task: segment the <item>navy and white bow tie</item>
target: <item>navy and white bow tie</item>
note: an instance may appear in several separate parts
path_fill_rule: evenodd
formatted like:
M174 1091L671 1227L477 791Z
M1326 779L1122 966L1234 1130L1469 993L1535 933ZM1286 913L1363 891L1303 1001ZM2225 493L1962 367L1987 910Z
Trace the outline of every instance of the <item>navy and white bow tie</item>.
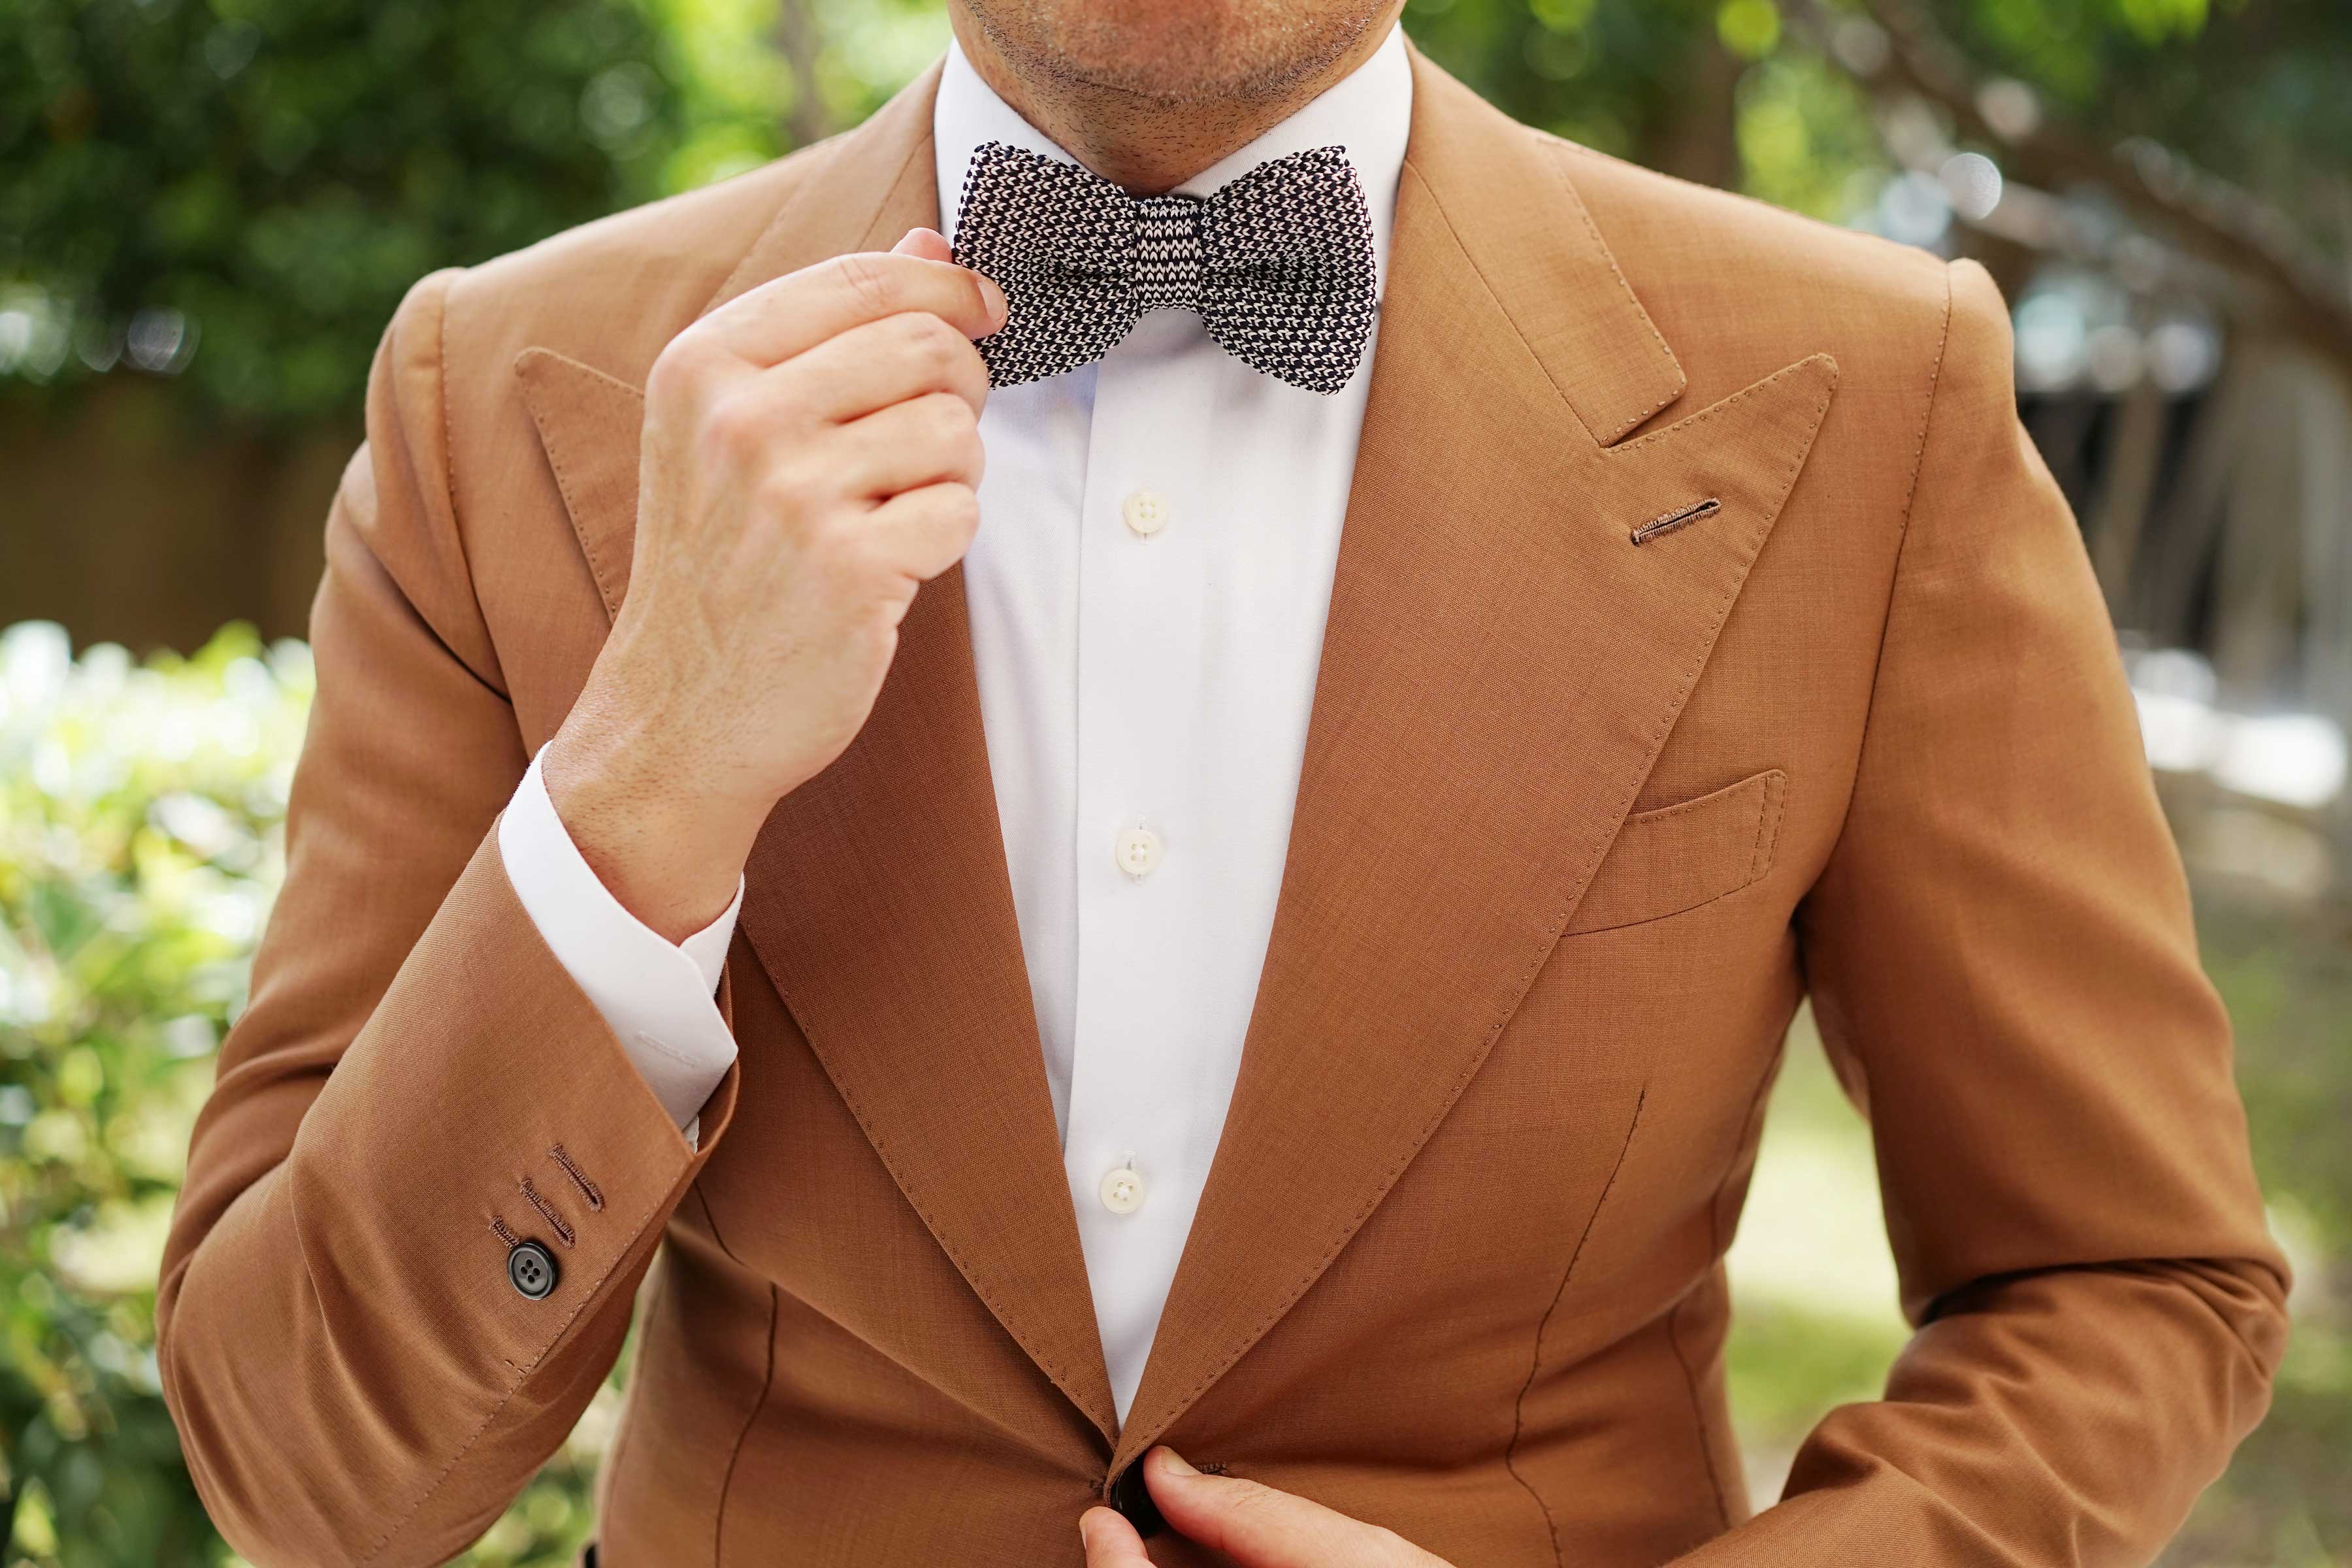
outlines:
M969 166L953 243L955 260L994 279L1008 299L1008 324L977 344L996 387L1039 380L1100 359L1149 309L1195 308L1213 340L1244 363L1293 385L1323 394L1339 392L1357 371L1377 310L1370 216L1354 168L1338 145L1308 150L1261 163L1204 198L1176 195L1137 197L1079 165L991 141L978 148Z

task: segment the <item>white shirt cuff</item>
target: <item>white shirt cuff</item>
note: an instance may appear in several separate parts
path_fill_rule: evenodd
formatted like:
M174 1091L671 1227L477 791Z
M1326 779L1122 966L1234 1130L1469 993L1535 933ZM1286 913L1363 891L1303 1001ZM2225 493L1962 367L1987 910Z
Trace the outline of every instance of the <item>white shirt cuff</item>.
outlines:
M535 758L499 822L499 847L509 881L548 948L605 1020L641 1076L691 1142L696 1141L699 1110L735 1058L737 1047L713 1000L743 896L740 880L732 902L711 924L674 945L636 920L606 889L581 855L552 805Z

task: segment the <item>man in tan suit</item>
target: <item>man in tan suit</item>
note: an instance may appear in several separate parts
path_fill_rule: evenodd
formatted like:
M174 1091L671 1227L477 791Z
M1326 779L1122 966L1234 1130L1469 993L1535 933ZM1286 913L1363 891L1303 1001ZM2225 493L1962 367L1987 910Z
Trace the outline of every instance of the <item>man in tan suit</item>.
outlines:
M2229 1059L2111 637L2073 521L2015 419L2006 312L1986 274L1651 174L1507 121L1408 48L1389 0L957 0L950 56L860 129L754 174L416 287L383 342L315 615L320 696L295 788L289 879L195 1140L162 1285L162 1372L196 1483L227 1538L257 1564L428 1564L462 1551L562 1441L638 1325L626 1411L604 1473L595 1554L605 1564L1825 1565L2145 1563L2263 1410L2285 1323ZM1808 994L1844 1082L1870 1116L1912 1340L1881 1399L1824 1418L1776 1505L1751 1512L1724 1395L1725 1270L1783 1031Z

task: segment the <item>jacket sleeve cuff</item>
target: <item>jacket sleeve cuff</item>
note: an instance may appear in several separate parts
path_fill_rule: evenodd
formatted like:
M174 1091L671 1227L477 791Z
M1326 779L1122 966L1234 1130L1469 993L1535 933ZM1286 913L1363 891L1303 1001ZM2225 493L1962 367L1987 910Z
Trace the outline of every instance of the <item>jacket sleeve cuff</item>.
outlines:
M674 945L639 921L608 891L579 851L558 816L534 759L499 824L499 848L507 878L529 918L552 954L601 1015L655 1096L692 1142L697 1116L736 1057L736 1043L713 999L743 894L740 880L734 900L709 926Z

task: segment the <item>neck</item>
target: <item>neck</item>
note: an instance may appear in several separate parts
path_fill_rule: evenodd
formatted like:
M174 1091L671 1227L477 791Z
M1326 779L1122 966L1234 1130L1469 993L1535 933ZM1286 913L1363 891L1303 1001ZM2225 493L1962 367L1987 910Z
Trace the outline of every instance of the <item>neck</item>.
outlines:
M1087 167L1136 195L1163 195L1282 122L1356 69L1385 40L1403 0L1377 5L1363 25L1324 58L1228 91L1154 93L1129 86L1087 79L1049 51L1025 48L978 14L968 0L950 0L950 14L956 40L982 79L1028 122Z

